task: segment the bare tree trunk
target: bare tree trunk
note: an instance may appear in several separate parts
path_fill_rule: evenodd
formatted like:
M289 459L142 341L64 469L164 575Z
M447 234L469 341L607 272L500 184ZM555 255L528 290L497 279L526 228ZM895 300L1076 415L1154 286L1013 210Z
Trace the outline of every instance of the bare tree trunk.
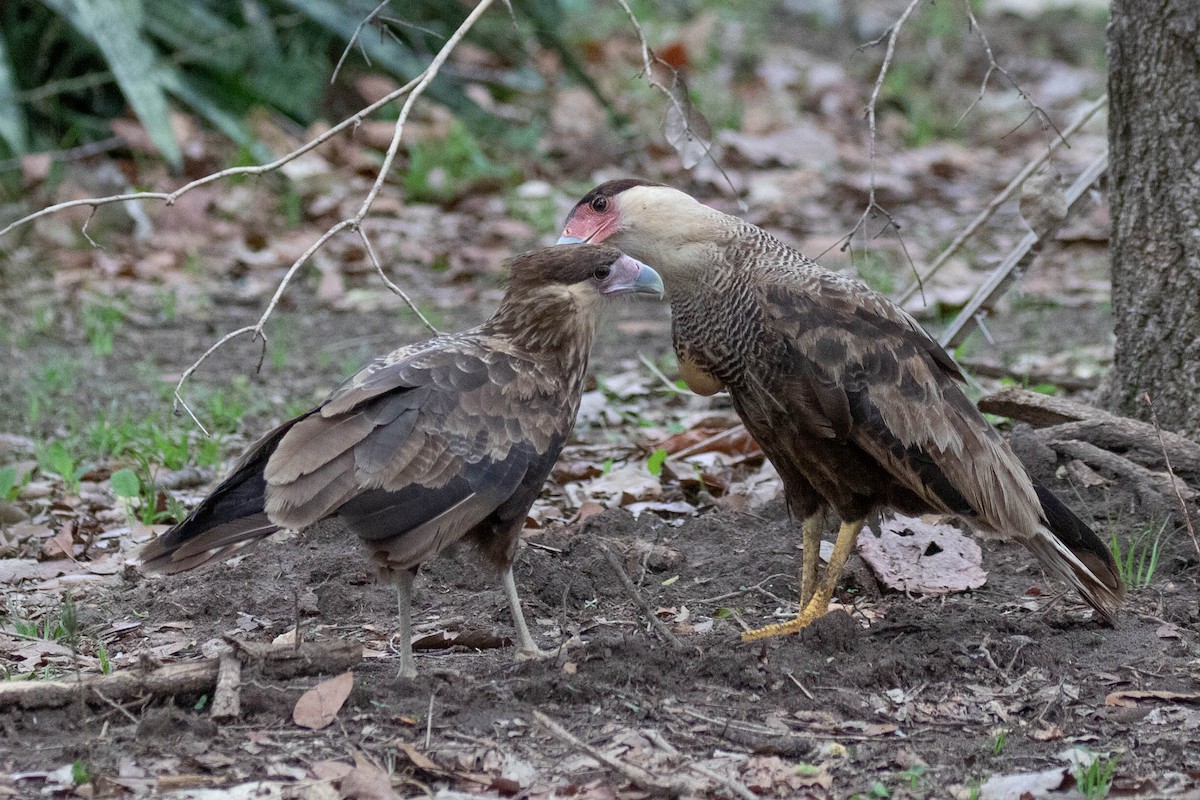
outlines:
M1113 220L1111 247L1116 348L1107 405L1119 413L1149 419L1143 396L1149 393L1161 425L1195 439L1200 437L1200 3L1195 0L1113 0L1108 35L1109 83L1110 202Z

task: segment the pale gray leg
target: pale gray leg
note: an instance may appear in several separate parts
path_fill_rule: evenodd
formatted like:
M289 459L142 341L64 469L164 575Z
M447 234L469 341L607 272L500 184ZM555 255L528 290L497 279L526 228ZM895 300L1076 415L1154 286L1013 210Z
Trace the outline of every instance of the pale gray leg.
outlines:
M503 586L510 608L517 634L518 644L517 660L543 657L549 655L539 649L532 637L523 614L515 583L512 566L510 565L503 574Z
M397 591L398 605L401 664L397 678L413 678L417 676L417 671L412 650L412 623L411 614L413 573L405 568L393 571L393 576Z

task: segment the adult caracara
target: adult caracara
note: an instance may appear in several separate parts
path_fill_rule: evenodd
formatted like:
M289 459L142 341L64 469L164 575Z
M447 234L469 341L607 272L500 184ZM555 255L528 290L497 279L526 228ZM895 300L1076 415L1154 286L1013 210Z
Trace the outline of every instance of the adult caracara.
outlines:
M235 548L285 528L299 529L332 515L360 538L381 571L398 589L402 675L416 675L411 649L411 583L420 564L460 540L471 541L500 572L519 640L519 655L539 653L523 617L511 569L522 525L574 424L591 346L605 298L630 292L663 294L658 274L608 245L577 248L548 248L514 258L507 291L495 315L477 328L404 347L378 359L344 382L322 405L270 431L244 454L229 477L182 522L145 547L140 556L147 569L173 574L227 556Z
M706 396L727 387L741 419L780 473L791 513L802 520L803 552L799 615L793 620L746 633L746 641L798 631L826 612L841 570L868 515L886 505L908 513L946 512L1024 544L1046 567L1071 583L1107 623L1123 601L1124 589L1108 547L1051 492L1031 478L1005 442L956 386L962 375L948 354L904 311L862 283L823 268L754 225L704 206L683 192L647 181L626 179L603 183L585 196L570 213L560 243L606 241L656 268L664 278L673 316L673 339L682 377L693 390ZM842 519L832 557L818 582L818 548L826 511L831 508Z

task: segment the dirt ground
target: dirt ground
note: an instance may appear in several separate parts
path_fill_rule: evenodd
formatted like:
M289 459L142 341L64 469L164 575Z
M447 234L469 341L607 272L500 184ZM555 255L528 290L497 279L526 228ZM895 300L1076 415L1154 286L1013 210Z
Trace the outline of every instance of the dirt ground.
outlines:
M295 721L329 674L277 677L248 659L241 672L238 715L216 720L211 689L151 692L38 708L0 707L0 796L587 798L1067 798L1104 796L1078 763L1111 770L1111 797L1200 797L1200 558L1170 499L1157 505L1121 482L1078 471L1020 426L1005 429L1027 466L1107 539L1161 526L1162 553L1149 586L1133 591L1114 628L1100 626L1016 544L982 541L983 586L934 597L890 590L858 554L840 580L836 609L800 635L744 645L740 632L786 618L795 610L799 537L758 454L733 451L696 465L669 459L661 475L649 475L647 459L668 437L731 424L729 400L689 398L664 390L656 369L672 374L666 304L618 303L593 352L593 376L576 434L534 511L516 562L517 583L544 660L516 662L504 593L467 548L423 566L415 601L419 679L397 680L395 594L376 582L356 542L333 523L273 538L231 562L172 577L144 577L135 553L157 530L126 519L107 483L120 462L87 465L75 490L42 469L14 502L29 520L0 523L0 663L11 684L85 680L213 659L228 640L248 642L362 643L350 694L322 728ZM178 374L226 332L255 323L286 267L370 186L357 142L288 186L303 213L285 225L276 183L201 188L170 210L148 207L149 239L132 235L140 222L109 206L90 225L102 248L89 248L78 232L85 216L43 218L0 254L0 464L36 461L33 450L102 413L161 413ZM865 208L868 161L862 135L862 96L875 68L853 48L866 37L826 38L799 25L773 32L755 84L732 67L723 74L745 109L743 138L722 140L722 160L749 203L744 214L836 269L854 270L894 293L910 280L909 259L924 265L1053 135L1018 125L1029 113L1015 93L989 94L965 126L916 145L902 113L881 115L878 195L902 224L904 238L859 234L850 253L835 246ZM323 394L370 357L422 336L422 330L379 285L356 240L334 239L279 307L260 372L258 345L239 339L207 361L184 392L194 402L212 392L253 399L225 442L225 466L247 440ZM970 372L1090 390L1111 358L1106 209L1098 192L990 317L987 332L954 351ZM367 225L390 272L445 331L476 324L496 305L502 257L554 239L554 224L577 193L555 187L550 227L523 220L494 193L438 207L410 202L390 183ZM1013 71L1061 124L1104 89L1104 73L1080 42L1102 49L1101 23L1033 24L1011 17L991 28L997 52L1021 52L1027 38L1054 55L1012 60ZM580 165L553 164L581 187L617 168L670 180L734 212L725 182L711 170L684 171L670 148L613 146L599 135ZM921 319L936 329L1025 232L1011 202L928 289ZM97 176L120 171L102 158L23 198L23 213L67 197L109 193ZM17 619L55 619L69 591L82 633L76 646L16 628ZM1103 123L1092 122L1052 162L1069 178L1104 148ZM955 114L972 103L984 66L954 49ZM97 297L122 305L110 355L95 352ZM119 161L148 185L174 185L145 153ZM195 504L220 476L210 469L174 491L183 503ZM639 50L604 40L595 47L637 72ZM548 121L550 144L577 141L580 128ZM542 192L553 177L536 167L523 187ZM602 110L575 115L601 130ZM892 93L919 102L917 87ZM700 19L679 40L703 33Z
M1082 750L1116 757L1115 791L1136 796L1194 796L1200 763L1194 743L1200 711L1178 700L1112 700L1120 691L1169 692L1195 699L1200 631L1195 561L1185 535L1171 535L1152 587L1133 594L1115 629L1100 627L1072 595L1063 596L1020 547L984 542L986 586L942 597L910 597L882 591L872 572L855 556L840 585L838 609L801 635L743 645L736 634L789 613L796 593L797 534L778 498L750 514L718 507L670 519L613 508L580 522L527 530L516 578L536 637L545 650L563 649L542 662L514 663L510 622L498 582L465 550L427 565L417 586L417 632L468 637L482 648L421 649L418 680L396 680L393 592L375 582L354 540L330 522L298 536L279 535L234 562L179 576L146 578L130 565L115 575L74 584L82 626L106 641L115 660L136 669L136 658L181 661L207 656L224 636L266 643L299 624L305 641L360 640L367 655L354 669L354 690L332 726L316 732L295 726L291 710L318 676L279 680L245 675L240 718L214 723L202 692L83 707L4 711L0 792L21 796L64 792L52 770L82 760L98 793L246 796L336 796L379 796L341 776L358 762L378 765L402 795L539 797L735 796L720 775L762 797L1003 796L1003 788L977 793L990 777L1038 774L1055 796L1071 796L1070 757ZM602 372L661 341L667 321L657 306L625 307L595 355ZM1088 490L1054 478L1055 464L1029 462L1075 506L1104 524L1138 524L1138 504L1115 487ZM205 339L206 331L184 326L133 334L118 347L154 351L167 364ZM585 755L534 720L538 712L624 764L645 768L658 784L641 784ZM341 330L349 318L315 312L304 315L300 338ZM294 392L311 391L322 371L298 358ZM564 463L604 438L603 430L585 424ZM678 640L674 645L649 624L645 607L653 609ZM620 581L605 551L611 552L636 586L635 598ZM213 366L239 364L233 352ZM119 390L109 374L105 394ZM42 584L61 591L61 578Z

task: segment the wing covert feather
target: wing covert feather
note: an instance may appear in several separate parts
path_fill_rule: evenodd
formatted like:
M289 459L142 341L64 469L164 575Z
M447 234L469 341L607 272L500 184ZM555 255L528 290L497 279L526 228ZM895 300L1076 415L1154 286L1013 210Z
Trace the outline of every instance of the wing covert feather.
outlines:
M1031 533L1036 529L1038 503L1022 467L1006 444L955 384L962 376L948 355L910 316L879 295L834 274L806 273L800 281L790 276L787 283L765 283L761 300L769 329L778 334L781 352L774 378L766 387L824 435L854 441L901 483L935 507L962 514L971 511L992 528Z
M505 350L504 343L478 341L459 335L443 338L439 347L407 348L380 359L346 381L319 410L285 434L267 467L266 509L272 519L290 527L302 527L336 512L361 537L371 540L395 539L386 546L401 564L417 564L488 517L527 481L532 464L540 470L530 504L544 479L557 454L573 422L576 407L551 371Z

